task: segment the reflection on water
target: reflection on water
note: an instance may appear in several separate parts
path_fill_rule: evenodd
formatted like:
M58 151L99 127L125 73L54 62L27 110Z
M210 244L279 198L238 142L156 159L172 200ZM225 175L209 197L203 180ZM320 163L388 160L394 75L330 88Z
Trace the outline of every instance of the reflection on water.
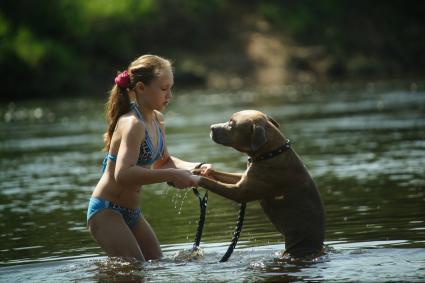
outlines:
M197 198L189 191L178 191L161 184L146 187L140 199L143 212L156 231L165 253L165 260L143 264L123 262L106 258L88 234L85 225L85 210L90 193L100 174L102 135L105 126L102 113L104 100L79 100L36 102L0 106L0 265L0 279L11 281L72 280L95 281L184 281L291 281L298 280L335 281L419 281L425 277L425 178L425 99L424 86L401 82L397 84L379 83L356 86L332 85L323 87L291 86L260 92L215 93L197 92L176 95L166 114L168 147L173 154L187 160L211 162L217 169L236 172L245 170L246 157L233 150L215 144L209 140L209 125L226 120L233 112L245 109L257 109L274 116L305 162L318 184L324 200L327 214L327 244L331 247L327 255L313 262L295 263L282 260L278 255L283 248L281 236L265 217L258 203L249 203L239 243L229 262L217 263L227 248L237 219L238 204L211 194L201 246L205 255L200 261L174 261L172 255L191 246L195 233L199 210Z

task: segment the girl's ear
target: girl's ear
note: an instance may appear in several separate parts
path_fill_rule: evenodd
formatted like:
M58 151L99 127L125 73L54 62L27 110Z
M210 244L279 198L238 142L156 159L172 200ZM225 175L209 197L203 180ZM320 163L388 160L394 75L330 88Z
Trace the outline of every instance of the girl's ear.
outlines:
M144 91L145 87L144 83L140 81L136 83L135 88L136 89L140 91Z

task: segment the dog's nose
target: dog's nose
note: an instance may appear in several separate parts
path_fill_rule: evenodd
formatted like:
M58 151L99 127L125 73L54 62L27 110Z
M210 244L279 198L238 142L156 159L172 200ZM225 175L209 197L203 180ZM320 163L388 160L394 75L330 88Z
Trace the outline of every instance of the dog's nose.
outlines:
M211 137L217 135L219 131L219 126L218 124L214 124L210 126L210 131L211 129L210 133Z

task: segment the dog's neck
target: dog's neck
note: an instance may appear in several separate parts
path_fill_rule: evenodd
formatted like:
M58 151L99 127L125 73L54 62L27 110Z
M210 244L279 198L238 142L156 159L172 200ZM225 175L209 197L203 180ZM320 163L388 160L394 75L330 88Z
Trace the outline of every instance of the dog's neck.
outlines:
M283 144L276 148L267 152L266 152L259 154L257 153L252 155L248 158L248 162L251 163L255 161L257 162L260 161L269 159L281 154L286 151L290 149L290 142L288 138Z
M286 138L277 128L273 127L275 129L269 129L267 138L268 142L267 142L258 149L252 152L246 152L249 157L249 161L259 161L268 159L276 156L291 148L290 145L289 139Z

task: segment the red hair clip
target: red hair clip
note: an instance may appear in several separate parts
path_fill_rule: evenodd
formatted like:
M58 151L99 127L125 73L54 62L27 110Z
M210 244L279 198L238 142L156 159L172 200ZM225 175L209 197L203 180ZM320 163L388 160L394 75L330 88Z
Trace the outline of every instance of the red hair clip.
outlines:
M119 87L125 89L128 87L130 81L129 74L127 70L124 71L116 76L114 82L115 80L115 84Z

